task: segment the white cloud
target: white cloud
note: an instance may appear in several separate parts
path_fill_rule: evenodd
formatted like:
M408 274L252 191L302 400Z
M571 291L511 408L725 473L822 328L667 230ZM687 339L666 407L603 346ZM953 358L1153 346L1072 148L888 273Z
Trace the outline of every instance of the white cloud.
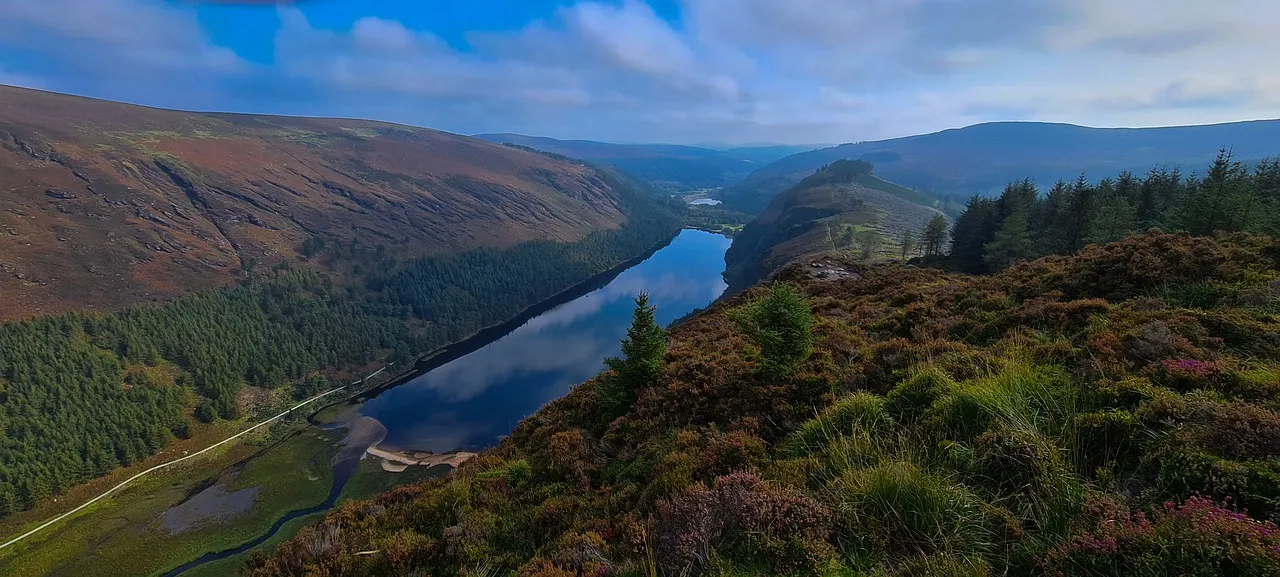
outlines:
M668 23L642 0L578 0L516 30L471 32L460 49L435 35L386 18L364 17L338 29L313 27L304 16L305 5L280 9L281 26L275 37L275 68L255 70L226 49L211 44L190 8L141 0L0 0L0 43L60 62L94 80L103 94L168 106L194 100L216 107L294 113L369 116L462 132L505 131L629 141L853 141L904 135L990 120L1053 120L1095 125L1181 124L1280 116L1280 74L1270 59L1280 51L1280 37L1270 29L1280 18L1280 1L1222 0L1216 3L1169 0L797 0L679 0L679 19ZM157 81L154 75L185 73L193 75L191 82ZM70 82L65 74L47 79L54 90ZM10 73L34 74L0 56Z
M575 28L589 44L603 51L616 63L626 68L655 76L691 73L695 65L693 52L667 23L656 16L649 6L637 0L627 0L621 7L588 2L579 4L567 13Z
M0 43L39 48L45 53L79 66L83 71L103 74L121 71L122 66L139 66L151 69L176 70L197 70L227 74L243 67L241 59L231 50L211 44L191 9L135 0L0 0ZM109 69L95 69L95 65L109 65Z

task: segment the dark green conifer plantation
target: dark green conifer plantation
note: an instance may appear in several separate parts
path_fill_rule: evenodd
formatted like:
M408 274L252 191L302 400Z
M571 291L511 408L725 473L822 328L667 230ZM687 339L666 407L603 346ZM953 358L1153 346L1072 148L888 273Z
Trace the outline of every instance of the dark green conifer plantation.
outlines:
M1222 233L1248 232L1270 234L1280 233L1280 158L1261 161L1250 169L1234 159L1228 149L1223 148L1203 177L1182 175L1178 170L1154 169L1141 179L1129 172L1091 184L1083 175L1073 183L1058 181L1043 197L1031 181L1009 184L998 200L974 197L954 223L948 264L961 271L980 274L998 271L1015 263L1052 254L1072 254L1089 244L1107 244L1152 228L1206 236Z

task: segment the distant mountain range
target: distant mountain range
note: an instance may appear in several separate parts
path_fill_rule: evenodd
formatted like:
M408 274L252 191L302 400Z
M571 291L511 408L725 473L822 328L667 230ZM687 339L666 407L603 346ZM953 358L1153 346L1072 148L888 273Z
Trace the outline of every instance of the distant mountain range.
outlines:
M692 146L657 144L618 144L584 140L565 140L505 133L476 135L477 138L500 144L515 144L578 159L612 165L635 177L657 185L662 189L674 192L693 189L721 187L738 181L767 164L790 155L811 150L807 147L778 145L736 147L721 150Z
M1178 167L1187 172L1204 169L1223 145L1233 149L1237 159L1252 160L1280 154L1280 119L1209 125L1153 128L1092 128L1067 124L1027 122L988 123L923 135L844 145L788 156L758 170L718 194L727 206L754 213L763 210L773 197L802 180L821 167L839 159L860 159L873 163L878 177L934 195L965 197L975 194L989 195L999 191L1009 182L1029 177L1046 186L1059 179L1073 179L1083 171L1094 179L1129 171L1144 173L1156 166Z

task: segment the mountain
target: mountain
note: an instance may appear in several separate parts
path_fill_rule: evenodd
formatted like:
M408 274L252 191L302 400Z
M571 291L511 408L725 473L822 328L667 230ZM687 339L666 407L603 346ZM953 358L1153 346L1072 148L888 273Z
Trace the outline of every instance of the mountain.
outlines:
M781 151L732 154L700 147L659 144L615 144L584 140L561 140L512 134L480 134L476 138L499 144L511 143L573 158L612 165L635 177L673 191L725 186L746 176L767 162L745 158L754 155L768 159Z
M0 88L0 321L0 340L0 519L38 507L83 483L152 456L175 440L225 429L214 421L240 421L274 413L382 364L411 365L416 357L514 318L524 310L669 240L680 228L683 206L663 202L644 187L614 170L436 131L365 121L176 112L13 88Z
M824 147L820 146L767 145L747 145L749 146L732 147L719 150L723 155L755 163L763 166L789 156L815 150Z
M806 262L785 267L777 277L791 286L758 287L726 299L672 329L638 383L613 370L580 385L525 420L497 447L463 464L450 476L400 487L373 499L344 503L267 554L250 561L249 575L517 574L522 575L1052 575L1064 577L1123 575L1280 575L1280 511L1276 481L1279 469L1280 320L1275 282L1280 247L1274 238L1242 235L1217 239L1151 232L1069 256L1026 263L994 276L964 276L927 268L863 264L833 256L830 267L844 275L814 274ZM631 401L616 410L617 390L630 385ZM651 359L633 339L634 361ZM1221 290L1222 300L1197 298Z
M878 175L892 182L940 196L966 198L974 194L992 195L1009 183L1030 177L1046 187L1059 179L1074 180L1083 170L1092 178L1114 176L1125 170L1143 174L1157 166L1179 167L1188 172L1208 164L1222 145L1233 149L1236 159L1252 160L1280 154L1280 119L1209 125L1154 128L1092 128L1067 124L1024 122L988 123L916 136L850 144L794 155L769 164L718 194L730 206L763 207L768 200L821 167L838 159L859 159L874 163Z
M171 298L193 289L230 285L255 263L263 268L282 262L306 260L303 245L387 250L403 263L417 257L455 254L482 248L506 248L531 240L575 241L593 231L616 228L626 221L619 193L594 168L439 131L370 121L179 112L0 86L0 293L6 297L0 320L85 309L112 310L143 301Z
M806 255L827 251L851 251L868 259L902 253L898 248L906 232L917 233L941 211L917 203L868 184L875 185L869 162L843 160L829 165L773 199L768 208L738 234L726 255L726 277L731 291L741 290L769 276L787 263Z

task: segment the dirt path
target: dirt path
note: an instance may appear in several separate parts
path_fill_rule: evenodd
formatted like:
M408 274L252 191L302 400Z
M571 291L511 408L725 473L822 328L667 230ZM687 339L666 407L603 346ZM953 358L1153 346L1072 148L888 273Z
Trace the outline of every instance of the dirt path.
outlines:
M363 382L385 371L387 367L384 367L367 376L350 384L321 393L294 406L283 412L197 452L155 466L138 473L77 507L50 520L0 545L0 549L8 547L78 512L124 487L135 480L153 472L196 457L245 435L285 416L293 411L314 401L333 394L353 385Z

